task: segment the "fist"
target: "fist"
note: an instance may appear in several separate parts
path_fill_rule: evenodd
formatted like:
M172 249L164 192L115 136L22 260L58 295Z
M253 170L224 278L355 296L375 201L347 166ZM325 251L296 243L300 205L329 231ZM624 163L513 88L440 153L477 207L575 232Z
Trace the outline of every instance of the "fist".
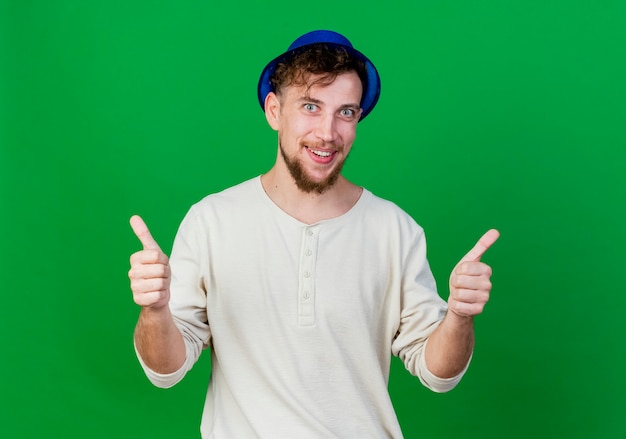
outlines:
M133 216L130 220L131 227L143 246L143 249L130 256L130 269L128 274L130 281L130 285L135 303L143 307L158 308L165 306L169 303L171 274L168 258L153 238L144 221L138 216Z
M460 316L471 317L481 313L489 299L492 286L491 282L492 268L479 260L485 252L499 237L499 232L493 229L484 234L477 243L461 260L455 267L450 276L450 295L448 301L449 310Z

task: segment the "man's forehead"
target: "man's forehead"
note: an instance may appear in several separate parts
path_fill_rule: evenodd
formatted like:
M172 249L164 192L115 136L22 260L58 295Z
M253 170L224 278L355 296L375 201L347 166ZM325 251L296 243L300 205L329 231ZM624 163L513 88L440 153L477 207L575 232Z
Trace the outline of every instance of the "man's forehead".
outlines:
M328 97L326 91L331 88L334 88L332 95L338 97L341 95L349 101L356 101L354 102L346 102L346 106L353 104L359 107L362 90L362 85L358 76L354 71L340 74L333 78L328 78L323 75L311 75L308 79L306 84L296 84L285 86L283 91L296 100L304 100L322 103L325 101L324 96Z

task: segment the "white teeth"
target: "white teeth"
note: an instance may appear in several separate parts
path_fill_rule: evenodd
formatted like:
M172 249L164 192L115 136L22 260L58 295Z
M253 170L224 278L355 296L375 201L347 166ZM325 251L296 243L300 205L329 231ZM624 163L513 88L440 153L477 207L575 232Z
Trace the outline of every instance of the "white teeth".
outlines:
M311 150L314 154L320 157L329 157L331 154L331 152L325 151L321 151Z

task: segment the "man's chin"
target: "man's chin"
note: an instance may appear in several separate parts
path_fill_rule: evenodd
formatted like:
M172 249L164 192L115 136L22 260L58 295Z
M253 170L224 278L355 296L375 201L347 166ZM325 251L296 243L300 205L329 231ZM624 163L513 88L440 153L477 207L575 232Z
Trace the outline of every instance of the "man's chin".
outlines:
M294 178L296 184L299 189L303 192L308 194L313 193L322 194L326 192L332 188L336 183L339 176L339 172L326 178L318 180L314 180L311 178Z
M340 176L343 166L343 162L338 163L336 167L330 171L330 174L321 176L320 178L315 178L308 173L306 169L299 160L288 157L281 145L280 151L289 172L299 190L305 193L309 194L313 193L322 194L326 192L334 186Z

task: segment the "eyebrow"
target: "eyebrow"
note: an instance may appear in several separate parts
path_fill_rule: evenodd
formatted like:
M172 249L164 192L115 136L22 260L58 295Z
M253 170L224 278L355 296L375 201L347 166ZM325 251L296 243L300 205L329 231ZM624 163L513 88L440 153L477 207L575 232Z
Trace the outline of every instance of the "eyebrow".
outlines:
M304 96L300 97L299 101L304 102L308 102L313 103L318 105L322 105L325 103L324 102L318 99L309 96L303 95ZM357 110L361 108L359 104L344 104L339 107L339 109L353 109Z

